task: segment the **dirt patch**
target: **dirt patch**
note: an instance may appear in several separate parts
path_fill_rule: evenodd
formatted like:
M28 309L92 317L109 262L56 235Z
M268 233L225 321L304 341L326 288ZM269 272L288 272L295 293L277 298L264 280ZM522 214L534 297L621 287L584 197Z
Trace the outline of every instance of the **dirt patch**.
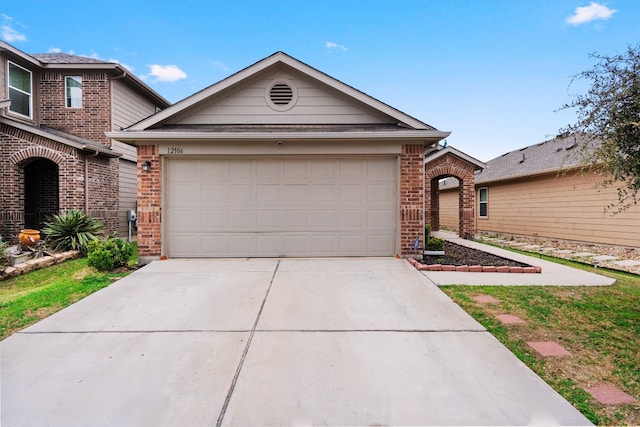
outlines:
M436 264L461 266L462 265L500 266L519 267L531 267L531 265L512 260L482 251L464 246L459 245L445 240L444 247L445 256L425 256L421 262L422 264L431 265Z

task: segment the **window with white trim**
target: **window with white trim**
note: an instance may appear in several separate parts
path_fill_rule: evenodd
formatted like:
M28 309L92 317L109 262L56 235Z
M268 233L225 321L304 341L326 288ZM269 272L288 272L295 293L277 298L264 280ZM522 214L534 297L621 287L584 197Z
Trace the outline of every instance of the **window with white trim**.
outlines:
M67 76L65 79L65 89L66 107L71 108L82 108L82 76Z
M485 188L481 188L478 190L479 208L479 217L483 218L487 218L488 216L488 188L484 187Z
M8 82L9 96L11 103L9 110L14 113L31 118L32 116L32 72L9 61L8 64Z

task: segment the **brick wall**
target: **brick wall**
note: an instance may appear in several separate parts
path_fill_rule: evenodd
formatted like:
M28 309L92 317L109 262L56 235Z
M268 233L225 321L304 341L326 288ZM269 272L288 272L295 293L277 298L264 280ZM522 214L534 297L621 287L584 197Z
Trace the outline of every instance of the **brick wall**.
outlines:
M111 129L111 114L110 81L108 76L102 72L88 72L64 74L56 71L43 71L40 77L40 98L39 109L41 125L47 126L94 141L109 145L110 141L103 133ZM82 76L82 108L67 108L65 97L65 76Z
M71 147L0 123L0 175L2 179L2 190L0 194L0 233L5 237L17 234L25 225L24 209L25 205L25 175L24 166L36 159L47 159L56 164L58 168L58 207L61 212L76 209L85 210L84 173L84 162L88 160L89 182L89 213L104 221L106 232L117 230L118 195L118 160L98 157L86 159L86 155Z
M403 145L400 160L400 227L401 249L401 254L411 254L415 252L413 248L415 238L419 236L422 244L422 239L424 223L424 145Z
M430 184L425 187L426 222L431 225L432 230L439 230L439 198L438 181L443 178L452 176L460 180L459 206L459 236L466 238L471 238L475 233L475 221L474 212L475 202L474 173L475 169L473 165L449 153L425 164L425 178Z
M138 251L140 258L140 262L144 263L154 258L160 257L161 251L161 164L158 146L154 145L137 146L138 165L137 166L137 204L138 226L137 232L138 240ZM141 164L147 161L151 161L151 169L147 172L141 170Z

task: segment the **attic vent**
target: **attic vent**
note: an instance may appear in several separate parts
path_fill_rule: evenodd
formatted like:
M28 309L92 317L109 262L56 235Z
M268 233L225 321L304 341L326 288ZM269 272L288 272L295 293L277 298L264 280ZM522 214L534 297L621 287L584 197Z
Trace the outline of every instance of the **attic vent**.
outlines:
M276 105L286 105L290 103L293 97L293 92L291 88L286 84L282 83L278 83L271 88L270 93L270 98L272 102Z
M269 87L268 85L265 95L267 104L273 109L277 111L285 111L290 109L295 105L298 96L296 88L290 81L284 80L273 81Z

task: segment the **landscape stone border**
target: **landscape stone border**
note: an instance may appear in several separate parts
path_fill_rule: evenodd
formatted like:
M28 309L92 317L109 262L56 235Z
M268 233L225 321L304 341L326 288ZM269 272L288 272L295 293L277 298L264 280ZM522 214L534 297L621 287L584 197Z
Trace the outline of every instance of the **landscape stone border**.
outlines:
M24 274L60 263L72 259L80 258L80 251L65 251L67 252L58 253L40 258L31 259L25 262L4 268L4 270L0 270L0 281L15 277Z
M439 271L462 272L471 272L516 273L542 273L542 266L519 267L499 266L463 265L461 266L436 264L429 265L423 264L413 258L407 258L408 262L418 270L423 271Z

